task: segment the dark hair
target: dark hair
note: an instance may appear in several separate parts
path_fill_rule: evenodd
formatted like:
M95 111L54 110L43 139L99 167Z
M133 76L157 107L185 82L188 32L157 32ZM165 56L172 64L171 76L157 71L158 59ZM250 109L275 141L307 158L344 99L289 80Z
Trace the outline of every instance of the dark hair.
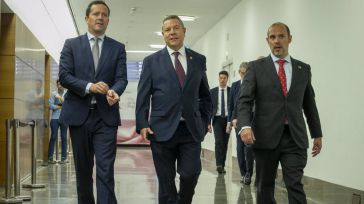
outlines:
M288 26L285 24L281 22L276 22L274 23L269 27L267 32L267 36L269 36L269 30L271 27L278 26L284 26L285 27L289 37L291 34L290 35L290 30Z
M97 0L99 1L92 1L88 6L86 10L86 16L88 17L91 11L91 7L94 5L102 4L103 5L107 7L108 11L108 16L110 16L110 9L107 4L103 1Z
M219 77L220 75L224 75L228 77L229 77L229 75L227 71L223 70L219 72Z
M56 84L60 83L60 80L58 78L56 81Z
M163 25L165 21L173 19L180 21L178 22L182 25L183 29L184 27L183 21L178 17L180 16L174 15L169 15L165 17L162 22L162 32L163 30Z

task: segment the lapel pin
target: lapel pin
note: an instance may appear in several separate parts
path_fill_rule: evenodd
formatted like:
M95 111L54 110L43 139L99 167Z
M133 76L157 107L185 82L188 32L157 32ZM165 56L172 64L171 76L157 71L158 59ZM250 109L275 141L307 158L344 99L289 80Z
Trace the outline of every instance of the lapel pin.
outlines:
M189 59L192 60L192 56L190 56Z
M302 67L300 66L298 66L298 69L302 69Z

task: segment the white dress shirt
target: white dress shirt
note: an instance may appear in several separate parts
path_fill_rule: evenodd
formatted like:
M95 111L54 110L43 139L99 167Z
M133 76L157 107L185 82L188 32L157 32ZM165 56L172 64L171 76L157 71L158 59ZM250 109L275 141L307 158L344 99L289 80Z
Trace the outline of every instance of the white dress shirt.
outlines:
M218 92L218 102L216 116L221 116L221 111L222 109L221 104L222 106L221 101L222 94L221 90L224 90L224 99L225 107L223 107L225 110L225 118L228 114L227 107L228 103L227 105L227 98L228 96L227 91L227 87L223 88L219 87Z
M175 69L175 55L172 53L177 52L181 53L178 56L179 61L180 61L183 68L185 72L186 77L187 75L187 59L186 55L185 46L183 46L177 51L176 51L172 49L167 46L167 49L172 62Z
M102 35L97 37L100 39L98 40L99 50L99 57L101 56L103 41L104 43L105 34ZM93 39L95 36L88 32L87 31L87 35L89 42L91 51L93 46L95 44L95 40ZM87 94L91 93L90 92L89 90L90 88L93 83L89 82L86 87L85 92ZM93 103L95 103L94 101Z
M292 66L291 59L289 55L288 55L284 58L282 59L286 60L286 61L283 66L285 72L286 78L287 87L287 91L289 91L291 85L292 77ZM278 62L275 62L281 58L278 58L271 53L271 57L274 63L277 73L278 75L279 66Z

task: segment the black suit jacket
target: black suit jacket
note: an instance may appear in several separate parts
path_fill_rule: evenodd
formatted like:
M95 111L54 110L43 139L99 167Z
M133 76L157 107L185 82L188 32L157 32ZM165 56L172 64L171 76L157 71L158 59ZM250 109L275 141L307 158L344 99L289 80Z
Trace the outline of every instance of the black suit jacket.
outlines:
M63 49L61 53L59 69L59 79L63 87L67 88L68 90L64 98L65 100L62 107L62 111L60 117L60 122L66 124L74 126L78 126L84 123L87 118L89 111L89 107L91 104L92 95L84 93L88 82L94 83L100 81L104 82L120 96L122 95L128 83L127 79L126 64L126 54L124 45L110 38L105 36L101 54L97 71L95 72L94 64L91 50L87 34L74 38L66 40ZM98 112L105 123L110 126L116 126L120 124L119 105L118 102L112 106L108 105L105 94L94 94L95 98L97 102Z
M219 87L216 87L210 90L213 107L212 112L212 120L213 118L216 114L217 114L219 93ZM227 116L228 116L229 110L229 101L230 87L227 87L227 102L226 104L228 112L227 110L226 115Z
M304 112L311 135L311 137L322 137L322 133L319 116L316 105L314 91L311 82L311 71L309 65L297 60L291 58L292 66L292 82L287 97L285 97L281 88L278 76L271 56L269 56L249 63L248 71L244 79L237 104L238 112L238 124L239 130L245 126L252 126L256 140L254 144L255 148L271 149L275 148L279 144L280 138L283 132L285 118L287 117L290 132L293 139L300 148L308 148L308 138L303 113ZM255 101L255 111L253 120L251 123L250 116Z
M212 105L208 82L206 74L206 57L189 49L186 49L187 67L187 72L184 87L180 86L178 78L167 49L165 48L145 58L143 62L143 66L138 88L136 107L136 129L138 134L142 128L150 127L155 132L150 140L161 141L167 141L174 135L182 115L185 120L187 127L191 133L195 141L202 141L207 132L207 128L211 113Z

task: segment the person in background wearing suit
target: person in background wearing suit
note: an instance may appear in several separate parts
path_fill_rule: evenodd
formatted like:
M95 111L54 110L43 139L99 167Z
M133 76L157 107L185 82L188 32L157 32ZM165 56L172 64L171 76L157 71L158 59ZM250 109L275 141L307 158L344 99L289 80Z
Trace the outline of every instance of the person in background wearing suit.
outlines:
M64 96L66 92L59 82L59 80L56 81L57 86L57 90L52 92L50 97L49 100L49 109L53 111L52 112L50 124L51 130L51 137L49 142L48 155L48 163L51 164L57 163L53 160L54 148L55 144L57 140L58 135L58 131L60 128L61 140L62 154L60 163L67 163L67 126L61 123L59 123L59 117L62 109L62 105L64 101Z
M60 117L60 122L69 125L70 134L72 142L75 166L78 198L78 203L87 204L91 204L95 203L93 192L93 173L94 159L96 164L96 175L97 203L113 204L117 202L114 190L114 163L116 155L116 139L118 126L120 125L119 98L124 91L127 85L126 58L125 46L111 38L104 35L109 22L110 9L104 1L93 1L87 6L85 19L88 27L88 32L78 37L66 40L63 49L61 53L60 62L59 78L62 86L68 89L65 99Z
M240 171L241 176L241 180L240 182L246 185L250 185L251 181L251 177L253 173L254 164L254 160L253 151L251 145L245 145L241 139L239 134L239 130L237 128L236 130L237 118L236 104L239 94L240 88L247 70L248 64L247 62L243 62L240 64L239 71L240 79L232 84L229 99L229 108L228 121L235 129L237 140L236 148L237 152L238 163Z
M253 144L253 149L256 161L257 195L257 203L261 204L276 203L274 196L275 180L276 171L279 163L282 167L283 178L288 194L288 199L290 204L302 203L307 203L306 196L304 191L302 182L303 172L307 162L307 157L308 139L303 114L305 114L311 137L313 138L312 156L316 156L320 153L322 146L322 133L318 111L316 106L314 90L311 84L311 70L310 65L297 60L291 57L287 51L292 39L288 26L283 23L278 22L271 25L268 30L266 40L271 50L271 54L264 58L249 63L249 67L246 75L244 79L237 104L238 110L238 126L240 130L240 135L243 141L247 144ZM255 101L254 119L251 123L250 116Z
M215 139L215 149L216 169L218 173L226 173L225 169L225 165L228 143L230 135L231 127L230 123L228 124L227 118L229 109L228 109L230 89L227 85L229 75L228 72L224 70L219 72L219 86L214 88L210 90L213 106L212 116L213 116L211 121ZM209 132L211 132L211 125L209 125Z
M138 133L150 140L153 159L159 183L159 204L165 204L170 203L187 204L191 203L196 185L201 171L201 162L200 158L201 144L207 132L207 129L211 114L212 105L206 73L206 57L184 46L184 40L186 29L179 16L171 15L163 19L162 32L166 44L165 48L145 58L143 62L142 71L138 87L136 106L136 128ZM178 194L175 184L176 168L180 176L180 185Z

